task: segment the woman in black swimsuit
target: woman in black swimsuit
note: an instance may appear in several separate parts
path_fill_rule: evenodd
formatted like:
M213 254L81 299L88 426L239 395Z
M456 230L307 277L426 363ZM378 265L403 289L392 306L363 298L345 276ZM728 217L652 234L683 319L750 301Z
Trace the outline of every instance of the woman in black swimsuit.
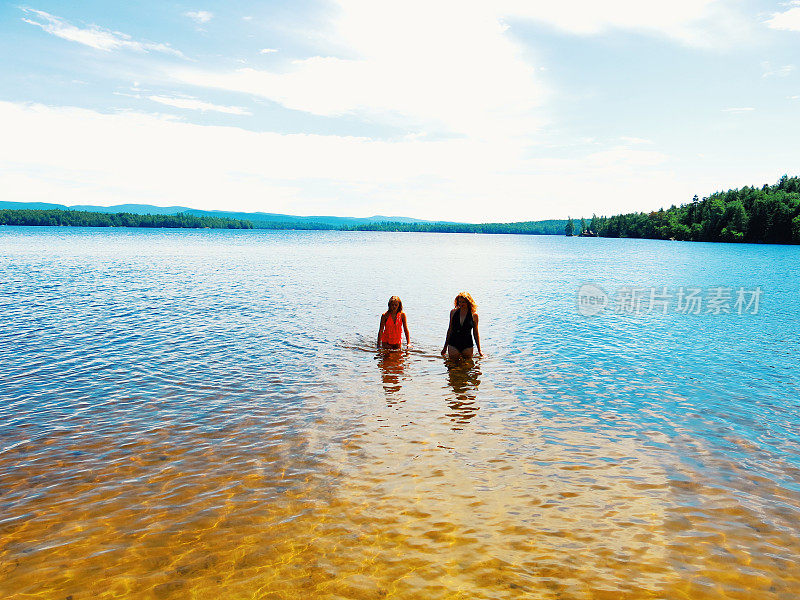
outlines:
M476 311L476 305L470 294L465 291L457 295L454 302L455 308L450 311L450 321L444 346L441 352L443 356L447 353L449 358L455 360L463 358L471 358L473 354L473 331L474 333L474 341L477 348L478 356L482 356L478 326L478 315Z

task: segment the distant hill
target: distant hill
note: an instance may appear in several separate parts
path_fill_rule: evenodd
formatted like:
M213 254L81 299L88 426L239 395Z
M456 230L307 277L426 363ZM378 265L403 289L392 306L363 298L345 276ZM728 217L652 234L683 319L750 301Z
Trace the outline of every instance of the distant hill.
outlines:
M0 209L10 209L15 210L26 209L49 210L54 209L109 213L128 213L140 215L150 214L155 215L175 215L182 213L203 217L218 217L252 221L256 226L260 223L282 223L288 225L295 223L327 225L337 227L347 227L391 221L397 223L433 223L431 221L395 216L376 216L360 218L356 217L321 216L300 216L274 213L256 212L250 213L215 210L209 211L177 206L163 207L141 204L125 204L105 207L101 206L85 205L66 206L62 204L14 202L0 201Z
M58 204L11 202L0 202L0 214L9 211L47 211L55 214L19 216L6 214L6 224L55 225L101 223L97 226L115 226L195 227L197 223L204 222L201 226L229 228L236 227L263 229L381 231L547 235L563 235L567 220L553 220L507 223L470 223L446 221L432 221L403 217L378 215L364 218L329 216L303 216L258 212L250 213L213 210L207 211L176 206L170 207L160 207L138 204L128 204L105 207L88 205L68 206ZM136 217L150 215L151 219L140 220L142 224L136 224ZM67 214L55 215L59 211L68 211ZM181 215L179 219L168 220L177 215ZM185 220L191 217L201 221Z

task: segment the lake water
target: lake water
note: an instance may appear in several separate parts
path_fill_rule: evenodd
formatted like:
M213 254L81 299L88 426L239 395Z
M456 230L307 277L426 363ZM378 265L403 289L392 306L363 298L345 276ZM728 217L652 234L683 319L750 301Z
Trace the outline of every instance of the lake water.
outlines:
M31 228L1 227L0 240L0 597L7 598L506 598L580 599L659 598L800 598L800 287L798 247L545 237L391 233ZM484 356L473 364L449 365L439 356L454 295L465 289L477 300ZM380 315L392 294L402 298L413 338L410 352L379 354L373 349ZM578 302L580 286L594 284L611 298L604 311Z

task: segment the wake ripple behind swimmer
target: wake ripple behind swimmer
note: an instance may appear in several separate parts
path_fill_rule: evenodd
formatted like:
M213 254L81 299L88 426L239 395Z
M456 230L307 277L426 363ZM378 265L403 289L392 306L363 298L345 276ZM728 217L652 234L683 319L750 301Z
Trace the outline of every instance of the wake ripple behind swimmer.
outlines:
M399 352L423 358L439 358L441 355L430 348L417 346L412 342L411 347L407 348L404 343L401 348L396 350L386 349L378 349L374 338L366 336L362 334L356 334L352 340L343 339L338 341L337 346L346 350L361 352L367 352L377 354L382 354L388 352Z

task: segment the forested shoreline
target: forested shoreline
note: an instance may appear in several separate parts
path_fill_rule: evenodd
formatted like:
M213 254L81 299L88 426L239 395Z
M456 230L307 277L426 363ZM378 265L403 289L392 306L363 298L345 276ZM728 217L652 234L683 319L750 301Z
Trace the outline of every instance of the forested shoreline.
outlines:
M691 241L800 244L800 178L784 176L774 185L765 185L760 188L746 186L742 188L715 193L701 200L696 196L686 204L648 213L632 213L606 217L593 216L591 220L582 219L581 231L604 237L620 237Z
M532 222L471 224L424 222L420 223L382 222L354 225L338 225L316 222L287 222L231 219L222 217L195 216L184 213L173 215L143 215L128 213L107 213L50 209L0 209L0 225L37 226L129 227L200 228L293 230L379 231L429 232L450 233L493 233L559 235L563 234L564 220Z
M227 217L198 216L187 213L163 215L124 213L109 213L53 209L0 209L0 225L114 227L316 230L415 232L541 235L572 235L576 233L587 236L639 238L690 241L800 244L800 177L784 176L774 185L759 188L747 186L713 194L701 200L696 196L689 203L647 213L643 212L580 219L577 225L574 219L497 223L397 222L386 221L353 225L342 225L320 222L291 222L236 219Z
M45 226L113 227L178 228L250 229L254 225L249 221L218 217L195 216L182 213L175 215L142 215L130 213L107 213L63 210L13 209L1 209L0 214L0 225Z
M462 223L420 223L382 222L349 226L342 228L351 231L388 231L411 232L454 233L507 234L538 235L563 235L565 220L540 221L504 223L482 223L478 224Z

